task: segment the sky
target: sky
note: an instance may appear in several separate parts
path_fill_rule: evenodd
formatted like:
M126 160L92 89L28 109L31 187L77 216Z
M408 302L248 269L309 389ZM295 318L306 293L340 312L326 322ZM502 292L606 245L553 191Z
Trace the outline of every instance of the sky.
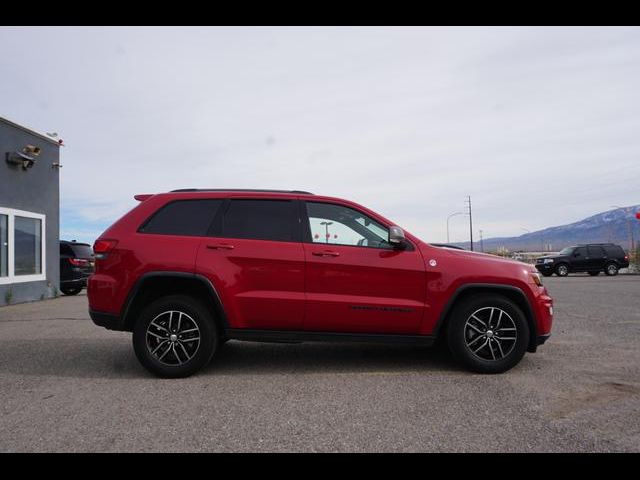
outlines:
M572 222L612 207L640 204L640 28L374 27L230 28L196 27L0 27L0 115L41 132L57 132L66 144L61 153L61 238L91 242L109 225L137 203L132 195L192 187L298 189L350 199L377 211L426 241L445 242L447 215L464 210L467 194L472 196L475 237L482 228L484 237L515 236L542 228ZM468 219L460 214L450 220L451 242L468 240Z

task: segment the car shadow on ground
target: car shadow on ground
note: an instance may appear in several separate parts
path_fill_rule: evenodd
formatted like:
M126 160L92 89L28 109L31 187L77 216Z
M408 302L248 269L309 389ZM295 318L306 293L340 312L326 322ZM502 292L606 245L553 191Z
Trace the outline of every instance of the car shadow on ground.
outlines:
M389 346L385 345L316 343L292 344L278 344L231 341L221 347L211 363L197 375L207 376L224 375L250 375L301 374L375 373L462 372L443 347ZM48 376L72 378L154 378L137 361L129 337L113 339L65 339L57 338L1 342L0 353L0 375L6 374L36 376Z
M283 344L231 341L222 346L212 362L202 373L209 375L222 374L300 374L375 373L413 373L426 371L459 372L460 368L455 364L447 350L439 346L429 348L412 346L339 343L317 343Z

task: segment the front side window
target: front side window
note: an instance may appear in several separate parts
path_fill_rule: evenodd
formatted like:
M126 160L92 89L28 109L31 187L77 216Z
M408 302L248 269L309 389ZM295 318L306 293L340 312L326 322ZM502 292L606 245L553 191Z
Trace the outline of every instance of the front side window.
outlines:
M212 222L214 217L222 203L222 199L204 199L202 200L180 200L169 203L163 207L148 220L142 226L139 230L142 233L170 235L191 236L205 236Z
M14 223L14 275L18 276L23 275L33 275L42 273L42 223L40 219L17 216L15 216Z
M0 277L8 277L8 216L0 213Z
M389 232L388 228L364 214L349 207L333 204L314 202L307 202L306 204L309 227L311 237L310 241L314 243L380 248L389 249L393 248L389 241Z
M280 241L295 241L298 218L296 214L296 204L289 200L268 200L232 199L224 216L222 228L222 237L248 239Z
M579 257L583 258L587 256L587 251L586 247L579 247L575 249L574 248L573 255L575 257Z

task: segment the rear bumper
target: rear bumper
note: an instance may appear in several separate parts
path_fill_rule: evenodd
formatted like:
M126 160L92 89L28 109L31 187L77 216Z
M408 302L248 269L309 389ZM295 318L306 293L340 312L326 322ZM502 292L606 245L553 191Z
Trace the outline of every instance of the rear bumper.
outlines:
M105 328L109 330L122 331L124 330L123 322L119 316L113 314L91 310L89 310L90 316L94 324Z

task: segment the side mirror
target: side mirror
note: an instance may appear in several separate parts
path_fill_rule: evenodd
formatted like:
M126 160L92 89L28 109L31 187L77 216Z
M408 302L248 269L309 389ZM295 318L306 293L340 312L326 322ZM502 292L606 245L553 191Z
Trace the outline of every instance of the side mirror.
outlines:
M405 243L405 236L404 232L401 227L395 226L391 226L389 230L389 243L395 247L400 249Z

